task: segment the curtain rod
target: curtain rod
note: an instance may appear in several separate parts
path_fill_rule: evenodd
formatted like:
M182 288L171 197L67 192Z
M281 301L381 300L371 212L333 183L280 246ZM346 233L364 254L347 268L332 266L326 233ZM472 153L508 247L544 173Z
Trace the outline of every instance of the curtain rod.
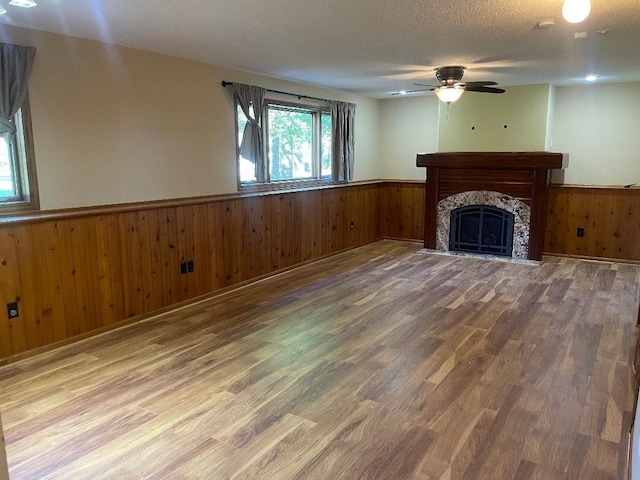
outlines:
M296 94L282 91L270 89L266 89L266 91L274 93L292 96L296 97L299 99L309 99L326 102L332 102L333 100L326 99L317 97L300 94ZM232 86L234 82L228 82L223 80L221 83L222 87Z

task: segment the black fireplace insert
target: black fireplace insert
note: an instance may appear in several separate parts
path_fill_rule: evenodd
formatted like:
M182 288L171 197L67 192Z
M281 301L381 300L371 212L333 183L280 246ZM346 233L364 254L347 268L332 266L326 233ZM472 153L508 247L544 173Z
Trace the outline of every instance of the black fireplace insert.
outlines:
M470 252L474 253L507 256L512 257L514 225L514 214L494 206L476 205L459 207L451 212L450 237L449 247L450 251Z

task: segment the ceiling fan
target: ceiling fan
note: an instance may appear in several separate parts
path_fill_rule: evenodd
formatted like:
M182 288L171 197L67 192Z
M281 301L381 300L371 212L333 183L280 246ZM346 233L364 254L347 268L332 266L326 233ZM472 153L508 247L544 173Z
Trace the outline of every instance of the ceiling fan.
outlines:
M418 90L393 93L394 95L421 92L424 91L434 91L440 100L447 103L454 102L459 99L464 91L488 93L500 94L505 92L504 89L492 87L498 83L489 81L461 82L465 67L459 66L446 66L436 69L436 77L440 84L437 86L421 84L414 84L431 88Z

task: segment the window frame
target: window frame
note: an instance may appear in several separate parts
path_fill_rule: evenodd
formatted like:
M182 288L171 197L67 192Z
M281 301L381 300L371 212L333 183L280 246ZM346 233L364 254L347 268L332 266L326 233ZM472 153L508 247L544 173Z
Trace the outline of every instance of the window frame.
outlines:
M249 181L242 181L241 177L240 150L241 133L238 128L238 113L240 109L237 98L234 102L234 108L236 155L236 167L238 190L245 191L282 190L332 184L333 158L331 158L331 170L328 175L322 176L322 117L326 116L330 123L332 118L330 106L313 103L294 102L282 99L267 97L265 101L265 107L262 112L261 123L263 138L263 151L265 162L265 182ZM312 177L295 179L271 180L269 129L269 108L272 105L283 107L289 107L312 113ZM331 130L331 142L333 142L333 134Z
M28 92L24 101L14 119L18 118L22 120L18 127L18 131L23 131L21 137L17 139L17 143L23 148L19 148L20 152L14 152L13 162L16 169L13 173L21 193L20 198L14 199L0 200L0 216L4 216L30 212L39 210L40 206L38 186L35 161L35 152L34 147L29 96ZM14 158L17 153L18 159Z

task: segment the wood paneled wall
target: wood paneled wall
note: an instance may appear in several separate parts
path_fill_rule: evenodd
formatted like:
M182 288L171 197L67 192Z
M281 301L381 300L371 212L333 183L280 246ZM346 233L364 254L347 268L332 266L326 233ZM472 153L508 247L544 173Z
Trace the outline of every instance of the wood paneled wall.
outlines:
M171 206L145 206L132 210L110 213L94 209L59 216L0 225L0 307L18 299L20 315L9 321L5 312L0 315L0 358L5 359L29 350L67 340L76 336L104 330L130 319L236 284L379 239L379 183L295 192L221 199ZM180 274L180 262L194 260L193 273Z
M111 328L122 323L209 293L383 238L422 240L424 228L424 182L389 181L297 192L214 199L190 203L153 205L112 212L98 209L0 224L0 307L18 299L20 316L8 321L6 313L0 314L0 361L30 350ZM640 189L600 188L551 186L545 252L571 255L640 261ZM194 260L194 272L180 275L179 264L188 260ZM576 237L577 227L585 228L584 238Z
M640 261L640 188L604 187L551 186L549 193L548 206L547 229L545 240L545 252L586 257ZM584 237L577 237L577 228L584 228Z
M387 238L419 240L424 240L424 213L425 185L423 181L417 182L386 182L381 186L380 195L380 222L381 236Z
M548 208L544 249L544 253L640 262L640 188L566 186L562 185L550 185L548 195ZM381 236L390 238L423 239L424 183L398 182L384 182L380 194L380 220ZM576 234L578 227L584 228L584 236L578 238Z

